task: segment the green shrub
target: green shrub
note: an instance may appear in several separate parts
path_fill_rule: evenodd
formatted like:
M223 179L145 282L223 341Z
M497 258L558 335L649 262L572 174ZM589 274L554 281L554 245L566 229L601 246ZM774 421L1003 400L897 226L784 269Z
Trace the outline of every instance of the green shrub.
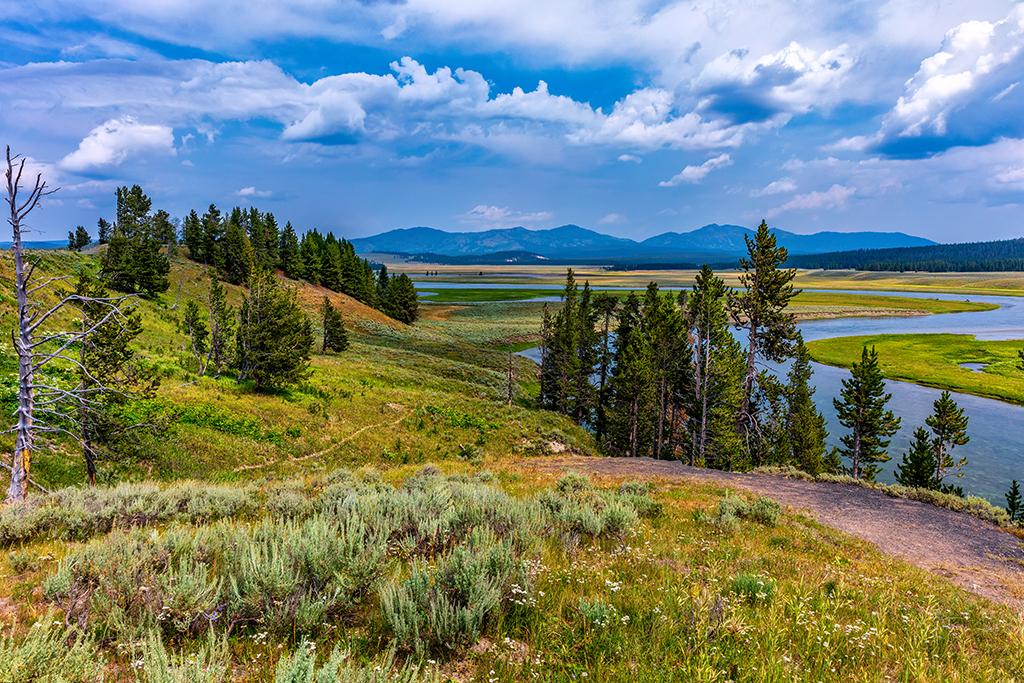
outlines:
M144 683L220 683L229 679L230 669L230 654L226 638L218 638L211 632L206 643L191 652L169 653L165 647L158 633L152 632L147 635L142 647L142 653L137 678Z
M292 654L283 656L278 662L275 672L275 683L422 683L438 680L436 676L423 671L418 667L408 664L400 666L395 663L394 652L387 653L377 664L362 666L354 662L351 653L340 649L335 649L323 664L318 665L314 645L304 641Z
M23 637L0 636L0 683L85 683L99 680L102 670L99 655L92 641L75 629L65 628L62 621L53 615L46 615L33 624Z
M578 602L578 608L585 622L589 627L604 628L614 622L617 617L617 611L614 606L601 600L588 601L582 598Z
M733 578L730 589L733 594L739 596L750 604L754 604L762 602L768 602L772 599L775 589L775 583L769 578L747 574L740 574Z
M695 512L695 519L706 522L726 531L733 531L737 529L741 520L755 521L766 526L775 526L782 509L776 502L768 498L762 497L757 498L753 503L749 503L727 491L725 496L720 500L714 513L710 514L700 511Z

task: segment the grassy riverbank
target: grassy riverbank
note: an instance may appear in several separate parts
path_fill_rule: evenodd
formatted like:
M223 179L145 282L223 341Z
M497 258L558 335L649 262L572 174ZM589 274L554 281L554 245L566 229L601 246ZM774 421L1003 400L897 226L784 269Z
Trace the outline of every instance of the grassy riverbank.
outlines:
M1018 351L1024 344L1022 340L1000 341L977 340L973 335L939 334L910 334L906 335L878 335L843 337L809 342L808 348L813 358L821 363L848 368L852 362L859 360L862 346L876 346L882 369L887 378L907 381L923 385L973 394L1020 404L1024 404L1024 372L1017 369ZM966 363L977 363L985 365L980 371L960 366Z

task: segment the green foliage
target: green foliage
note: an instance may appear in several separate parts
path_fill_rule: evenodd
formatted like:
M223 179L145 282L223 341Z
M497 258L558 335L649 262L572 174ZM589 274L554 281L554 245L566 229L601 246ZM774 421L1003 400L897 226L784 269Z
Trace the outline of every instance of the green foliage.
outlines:
M940 486L944 486L943 481L951 468L955 468L957 477L963 476L961 470L967 463L966 457L955 461L951 453L955 447L964 445L970 441L967 433L968 417L952 398L950 392L944 390L933 405L933 413L926 420L926 424L933 432L933 446L935 469L935 480Z
M230 654L227 639L215 637L211 631L205 644L190 652L183 651L179 653L168 652L159 632L149 632L142 645L142 655L137 676L141 683L219 683L230 678Z
M361 665L354 661L354 654L336 647L327 659L319 664L314 642L303 642L292 654L283 656L278 662L275 672L274 683L416 683L437 680L436 676L429 674L412 664L397 665L393 651L389 651L380 661L374 664Z
M877 464L890 460L886 452L891 436L897 432L901 420L885 407L892 395L885 393L884 381L878 362L878 356L874 348L869 349L865 346L862 350L861 361L852 365L850 378L843 380L840 397L832 400L840 423L852 432L842 436L840 454L850 460L850 473L855 479L863 478L873 480L879 469Z
M382 310L391 317L404 323L411 324L416 321L419 315L418 308L418 297L414 284L407 274L403 273L395 277L389 278L382 302Z
M93 641L74 628L65 627L61 621L50 614L42 617L31 626L23 637L17 638L7 635L0 635L0 683L92 683L101 677L102 665Z
M68 236L68 249L74 251L80 251L92 241L91 237L86 229L79 224L74 231L69 231Z
M323 332L321 348L324 353L344 351L348 346L348 339L343 320L341 315L337 308L330 302L329 298L325 296L322 301L320 310Z
M1013 480L1009 489L1005 495L1007 505L1006 510L1010 522L1018 523L1024 520L1024 501L1022 498L1019 484L1017 480Z
M771 579L749 574L740 574L733 578L730 588L731 592L751 604L770 602L775 592L775 584Z
M742 499L727 492L726 496L719 502L714 512L710 514L699 510L696 514L697 518L726 531L734 531L738 529L740 520L749 520L770 527L775 525L781 513L781 509L777 502L765 497L759 497L752 503L748 503Z
M167 277L170 269L168 258L161 251L162 243L153 217L150 213L152 203L139 186L117 188L117 219L102 259L102 275L109 286L117 291L137 293L152 297L168 289L169 282Z
M896 481L904 486L938 490L939 482L936 478L936 464L933 445L927 431L923 428L917 428L914 433L913 441L897 467L895 475Z
M786 405L784 424L786 439L782 454L784 463L791 464L810 474L817 474L826 470L825 453L825 442L827 435L825 420L813 401L814 388L811 384L812 371L810 355L801 340L796 346L793 363L788 375L788 382L785 393Z
M276 389L299 381L306 376L313 339L310 321L299 305L294 292L283 288L272 273L264 272L255 275L241 307L237 336L235 365L238 369L240 378L252 381L258 390Z

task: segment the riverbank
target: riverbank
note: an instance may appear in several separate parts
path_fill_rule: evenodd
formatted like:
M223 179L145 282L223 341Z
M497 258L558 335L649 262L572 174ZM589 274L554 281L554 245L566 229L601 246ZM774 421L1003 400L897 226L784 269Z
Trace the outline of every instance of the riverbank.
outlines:
M1024 340L980 340L970 334L885 334L822 339L808 343L808 348L815 361L833 366L847 368L860 359L862 346L875 346L886 378L915 383L919 385L971 394L1024 405L1024 372L1018 369L1018 352L1024 345Z

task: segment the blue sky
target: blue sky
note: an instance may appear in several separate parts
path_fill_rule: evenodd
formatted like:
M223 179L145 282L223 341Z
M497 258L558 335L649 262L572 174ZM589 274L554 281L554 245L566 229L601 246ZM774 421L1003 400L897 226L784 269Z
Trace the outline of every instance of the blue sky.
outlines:
M35 238L59 238L78 222L92 228L99 216L111 217L115 186L139 182L159 206L177 215L209 205L256 205L301 228L317 227L353 237L414 224L465 230L518 225L546 227L570 223L637 238L714 222L754 225L762 217L789 230L903 230L945 242L1021 236L1024 176L1024 4L986 0L950 1L717 0L712 2L552 0L271 1L267 0L37 0L0 5L0 137L61 189L34 218Z

